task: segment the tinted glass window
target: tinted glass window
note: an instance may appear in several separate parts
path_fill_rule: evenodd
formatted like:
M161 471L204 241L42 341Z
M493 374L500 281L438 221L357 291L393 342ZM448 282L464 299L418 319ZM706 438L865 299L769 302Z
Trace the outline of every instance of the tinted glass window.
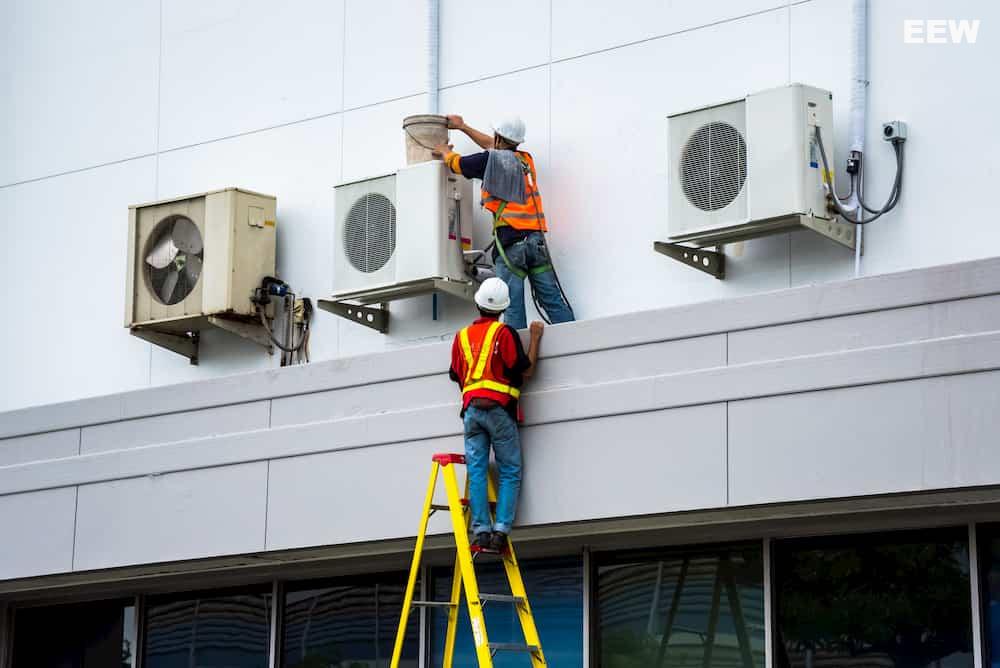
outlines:
M1000 526L992 525L982 529L979 534L979 538L981 549L981 563L983 595L985 638L990 665L994 668L1000 668Z
M905 668L969 668L973 667L969 565L966 529L957 531L909 532L779 542L775 548L775 566L777 609L776 667L819 666L826 668L855 668L860 665Z
M762 555L760 545L741 547L714 548L630 557L626 555L601 558L597 571L597 616L600 665L604 668L620 668L701 666L756 668L764 666L764 616Z
M581 666L583 661L583 582L582 559L566 559L525 561L520 564L525 586L548 666ZM491 602L484 608L489 642L524 643L515 609L511 604ZM456 635L454 666L477 666L473 644L471 628L463 593ZM480 593L510 594L510 590L500 562L488 563L476 563ZM432 612L431 665L442 665L444 640L447 627L447 613L436 609ZM435 571L433 581L433 600L448 601L451 589L451 568ZM529 666L530 662L522 653L498 653L493 661L496 668Z
M270 591L255 593L215 593L166 599L152 598L147 603L144 668L268 668L270 616Z
M285 668L377 668L389 665L400 615L405 587L405 575L391 575L378 578L362 578L354 581L344 580L325 586L316 586L290 591L286 594L284 614L283 651ZM401 667L414 668L418 665L419 643L419 617L411 614Z
M106 601L83 604L19 609L15 614L12 668L134 668L136 627L135 609L130 601Z

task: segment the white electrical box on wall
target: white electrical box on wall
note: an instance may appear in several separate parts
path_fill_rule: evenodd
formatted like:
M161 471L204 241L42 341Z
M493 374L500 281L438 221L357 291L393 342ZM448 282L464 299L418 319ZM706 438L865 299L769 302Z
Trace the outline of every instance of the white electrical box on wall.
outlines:
M669 116L668 159L669 194L667 231L670 241L707 246L753 238L798 227L809 227L853 248L855 234L851 225L836 220L827 210L822 162L813 131L818 124L825 132L828 161L833 165L832 95L828 90L796 84L748 95L743 99Z

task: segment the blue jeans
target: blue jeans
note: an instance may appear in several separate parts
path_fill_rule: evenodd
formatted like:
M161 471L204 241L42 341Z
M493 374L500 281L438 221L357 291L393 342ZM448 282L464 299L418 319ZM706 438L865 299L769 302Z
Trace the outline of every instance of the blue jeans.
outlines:
M532 290L553 324L574 321L573 311L564 300L554 273L551 269L540 273L527 275ZM541 232L532 232L525 238L504 249L507 257L513 265L525 271L552 263ZM524 280L513 273L501 257L497 256L495 263L496 274L508 285L511 302L504 315L504 322L517 329L522 329L527 326L525 305Z
M476 534L494 530L509 534L513 524L521 482L521 453L517 423L504 408L499 406L486 410L469 405L464 416L465 452L467 472L469 480L469 497L472 516L472 532ZM489 458L491 443L493 448L499 471L498 494L495 523L491 522L488 495Z

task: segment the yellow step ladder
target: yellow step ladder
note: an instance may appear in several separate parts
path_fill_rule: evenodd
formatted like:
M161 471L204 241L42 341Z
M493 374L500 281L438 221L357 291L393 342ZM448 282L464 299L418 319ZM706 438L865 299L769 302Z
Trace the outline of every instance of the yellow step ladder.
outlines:
M443 668L452 666L461 592L464 588L479 668L493 668L493 656L499 651L524 652L530 657L532 668L543 668L547 666L513 546L509 540L506 549L499 553L509 582L511 594L488 594L480 592L474 566L474 557L479 554L492 552L470 545L468 534L471 517L467 498L460 496L455 465L465 465L464 455L443 453L432 456L432 467L424 504L390 668L398 668L400 661L410 613L415 607L448 608L448 623L444 649ZM419 601L414 599L428 523L432 514L440 510L449 512L457 549L452 584L450 601ZM483 609L488 602L513 604L516 609L524 637L525 643L491 643L488 639ZM438 505L433 502L439 474L444 480L448 505ZM496 502L496 487L491 475L488 486L488 494L491 504ZM468 479L465 480L466 497L468 490Z

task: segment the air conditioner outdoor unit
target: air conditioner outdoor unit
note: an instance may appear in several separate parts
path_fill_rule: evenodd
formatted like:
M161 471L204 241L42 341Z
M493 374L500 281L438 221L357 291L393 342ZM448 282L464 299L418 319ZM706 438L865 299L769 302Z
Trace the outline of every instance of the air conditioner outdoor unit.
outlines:
M472 186L468 180L452 173L439 161L429 161L402 168L394 174L337 186L334 263L334 300L354 300L363 305L431 292L450 285L451 291L465 295L470 285L462 250L471 243L472 205Z
M829 164L833 165L832 97L831 92L797 83L752 94L740 100L669 116L668 140L669 172L668 238L675 242L690 242L700 247L743 240L800 227L813 229L848 247L854 246L854 226L840 221L828 212L822 176L823 165L813 132L816 124L823 128Z
M276 201L274 197L235 188L221 190L129 207L129 225L125 325L136 335L186 355L197 362L197 332L208 326L217 326L262 343L268 340L261 333L257 312L251 298L264 277L275 275L275 227Z

